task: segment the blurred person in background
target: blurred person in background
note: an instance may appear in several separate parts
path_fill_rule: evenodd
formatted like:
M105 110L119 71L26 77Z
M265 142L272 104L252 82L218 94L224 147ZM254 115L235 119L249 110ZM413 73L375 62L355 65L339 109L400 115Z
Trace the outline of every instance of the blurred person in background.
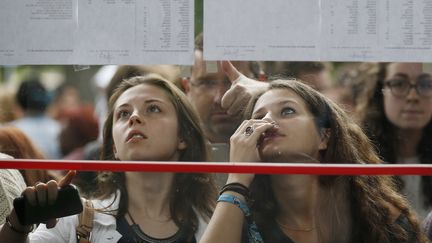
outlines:
M231 82L225 74L219 65L215 65L214 70L209 67L210 62L206 62L203 58L203 35L199 34L195 40L194 63L191 70L191 76L182 79L183 88L189 99L198 112L205 132L206 138L212 143L229 143L229 139L236 129L242 120L241 114L228 114L228 110L221 107L222 98L231 86ZM249 77L255 77L249 62L240 62L232 62L243 74Z
M86 144L96 140L99 134L99 125L97 120L94 114L94 109L90 106L83 106L63 115L63 119L62 126L59 137L61 153L62 153L63 159L72 160L83 160L84 158L83 150Z
M15 92L14 92L6 87L2 87L0 84L0 126L3 124L10 122L19 118L23 116L21 109L17 109L17 103L15 99Z
M198 112L204 131L206 138L210 144L211 150L210 161L225 162L229 160L229 140L231 136L242 121L242 111L235 111L230 113L230 109L222 107L222 100L227 91L232 88L232 84L223 71L221 66L215 62L208 62L203 59L203 33L195 38L194 63L191 69L190 77L183 77L182 81L183 89L190 101ZM251 62L238 61L232 63L248 77L255 77L257 72ZM226 180L226 174L218 173L215 174L218 186L222 186ZM237 84L235 89L240 90L244 89L243 84ZM245 104L236 103L235 106L241 109ZM210 66L214 63L214 67Z
M11 156L17 159L45 159L42 153L38 150L24 133L19 129L15 127L11 126L2 126L0 129L0 152ZM55 175L58 174L54 171L40 170L20 170L21 173L25 181L26 185L33 185L38 182L46 182L52 179L60 179Z
M333 83L331 76L332 68L332 64L328 62L281 62L262 62L263 70L267 79L294 78L301 80L315 89L322 92L332 87Z
M336 99L332 99L331 95L335 92L324 92L326 96L346 107L346 111L350 113L356 121L360 121L360 113L364 112L364 108L360 108L367 103L367 94L371 93L370 89L374 88L368 81L376 78L378 67L377 63L365 62L345 62L336 64L334 77L336 82L335 89L341 91ZM336 101L341 99L340 103Z
M97 140L99 133L99 126L98 121L94 115L94 109L90 106L82 106L63 114L62 119L62 128L59 137L60 147L64 160L86 160L85 148L88 144ZM91 171L78 171L72 182L73 184L77 186L83 195L88 195L97 189L97 172ZM66 171L62 174L65 175Z
M363 127L375 146L380 157L387 163L404 164L432 164L432 73L425 71L421 63L375 63L376 67L371 69L376 73L370 73L369 78L365 80L363 98L359 101L357 112ZM428 176L396 176L395 179L400 189L410 202L422 220L432 207L432 178Z
M58 136L59 135L61 126L58 122L47 115L46 110L51 101L49 94L38 78L34 76L31 79L25 80L21 83L16 94L16 99L19 106L22 110L24 115L23 117L11 122L10 125L14 126L22 130L30 139L35 146L42 151L43 155L48 159L59 159L61 156L59 145Z
M79 110L82 105L80 96L78 88L70 84L64 83L55 89L54 94L53 100L50 105L47 109L47 113L56 120L61 122L68 114L73 112Z

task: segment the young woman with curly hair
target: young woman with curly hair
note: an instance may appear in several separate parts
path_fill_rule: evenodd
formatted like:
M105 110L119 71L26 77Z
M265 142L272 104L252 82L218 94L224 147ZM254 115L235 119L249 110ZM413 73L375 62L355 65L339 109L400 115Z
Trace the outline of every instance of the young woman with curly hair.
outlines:
M360 242L425 242L424 234L420 230L418 221L406 201L396 190L389 176L329 176L307 175L260 175L231 173L220 195L217 206L201 243L226 242L269 242L273 243L286 242L327 242L331 243ZM267 162L286 163L305 162L326 164L330 163L353 164L377 164L382 163L365 134L338 106L318 92L296 80L278 80L270 83L269 88L252 103L249 119L244 121L231 138L231 147L230 160L238 162Z

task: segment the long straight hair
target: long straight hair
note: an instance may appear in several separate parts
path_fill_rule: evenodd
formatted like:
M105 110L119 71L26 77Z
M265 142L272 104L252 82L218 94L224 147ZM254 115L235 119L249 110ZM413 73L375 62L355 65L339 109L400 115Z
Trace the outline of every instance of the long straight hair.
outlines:
M127 90L138 85L151 85L157 87L166 92L177 113L177 121L179 125L179 136L184 140L187 145L186 149L181 151L179 161L207 161L208 157L208 150L206 141L196 112L184 94L175 85L156 74L150 74L150 75L134 77L123 81L115 90L109 100L109 113L104 125L103 134L103 144L101 155L101 160L115 160L113 149L114 144L112 135L113 117L113 107L118 98ZM215 206L216 188L214 181L211 175L206 173L176 173L174 179L171 190L170 207L171 215L175 223L179 226L183 226L195 231L198 226L198 219L195 210L203 216L209 219ZM96 195L102 198L107 198L118 190L121 190L121 195L120 204L115 216L122 217L127 212L128 198L127 190L125 186L125 173L120 173L104 172L99 175L99 180L100 190Z

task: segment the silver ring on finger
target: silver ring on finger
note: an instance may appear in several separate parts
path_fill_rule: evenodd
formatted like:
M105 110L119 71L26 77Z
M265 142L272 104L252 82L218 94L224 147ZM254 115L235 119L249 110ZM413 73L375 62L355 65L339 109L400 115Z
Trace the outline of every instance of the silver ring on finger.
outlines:
M254 131L253 127L252 126L248 126L245 131L245 133L244 131L245 136L250 136Z

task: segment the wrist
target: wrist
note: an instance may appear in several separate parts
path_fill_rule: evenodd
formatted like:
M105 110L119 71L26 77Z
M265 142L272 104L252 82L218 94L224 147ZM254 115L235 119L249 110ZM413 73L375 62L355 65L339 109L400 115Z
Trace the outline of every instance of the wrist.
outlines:
M248 198L247 198L241 194L237 192L233 191L224 191L224 192L219 194L219 196L224 195L229 195L234 196L240 199L245 202L248 202Z
M228 183L223 186L220 191L220 194L224 193L226 191L231 191L236 192L240 194L246 198L249 198L250 194L249 188L244 185L240 183Z
M249 241L247 242L253 242L262 243L264 242L256 224L255 223L252 217L251 212L247 204L242 199L227 193L236 193L230 191L221 195L220 195L217 201L219 202L223 202L232 204L239 208L243 213L246 220L247 229L247 233Z
M11 230L18 234L22 235L26 235L33 231L34 227L34 225L21 225L14 210L13 210L10 215L9 214L6 218L6 220L4 225L8 227Z
M226 184L237 183L239 183L243 185L247 188L249 188L252 182L254 177L253 176L248 176L244 174L229 174Z
M232 204L237 206L243 213L245 217L250 217L251 213L250 214L250 210L245 200L242 198L235 195L232 194L234 193L228 192L230 193L225 193L219 196L217 202L224 202Z

